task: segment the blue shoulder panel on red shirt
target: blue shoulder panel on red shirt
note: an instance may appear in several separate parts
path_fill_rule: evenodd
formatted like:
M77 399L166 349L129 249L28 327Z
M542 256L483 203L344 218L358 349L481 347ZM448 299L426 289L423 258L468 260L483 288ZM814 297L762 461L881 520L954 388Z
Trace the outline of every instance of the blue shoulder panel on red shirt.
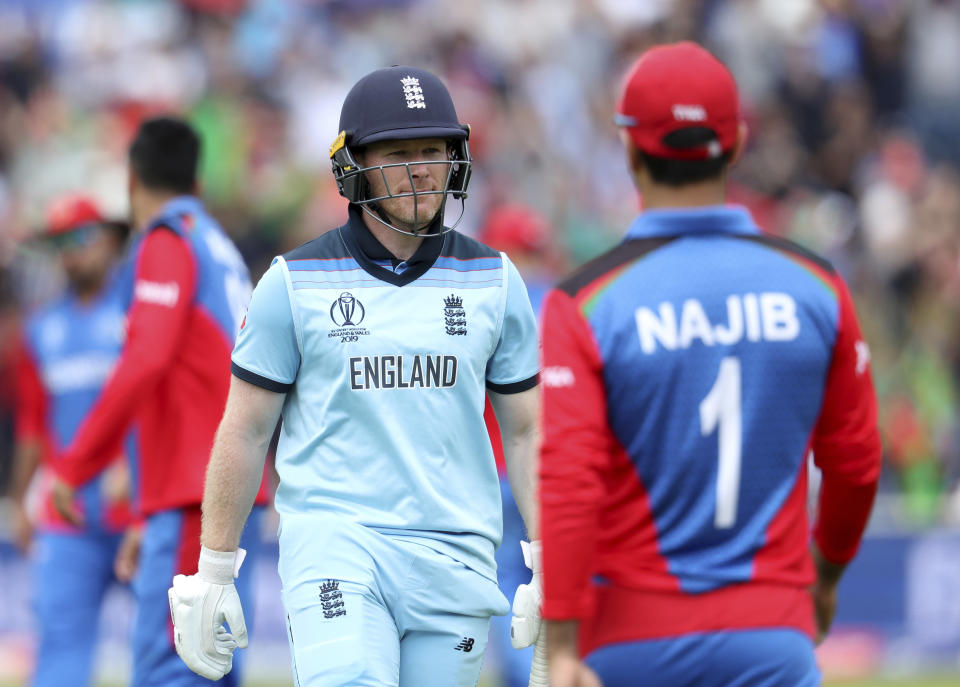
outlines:
M228 341L232 342L237 333L252 290L249 273L242 256L214 218L209 215L200 200L191 196L180 196L168 202L147 229L147 233L160 229L172 230L187 243L197 263L197 289L195 304L209 314L219 326Z

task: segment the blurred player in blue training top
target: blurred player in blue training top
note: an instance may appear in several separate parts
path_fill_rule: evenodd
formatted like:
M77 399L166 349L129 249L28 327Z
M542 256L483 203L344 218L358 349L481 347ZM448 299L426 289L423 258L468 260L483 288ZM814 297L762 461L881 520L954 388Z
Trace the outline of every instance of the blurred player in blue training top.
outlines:
M142 122L129 149L129 195L131 216L137 236L122 284L128 325L126 340L114 370L84 422L55 464L58 479L53 486L54 499L63 514L78 520L67 499L104 468L104 452L136 418L140 443L138 504L144 520L134 591L138 601L133 640L133 686L138 687L183 687L208 683L185 667L177 656L170 628L167 592L171 576L196 572L200 553L200 507L206 463L229 387L229 355L252 288L245 263L234 245L196 195L201 141L187 121L174 117L155 117ZM256 507L244 535L245 545L255 556L261 507ZM259 479L253 489L260 504L268 498ZM237 669L222 684L238 685L243 671ZM247 575L238 591L245 596L251 592Z
M724 65L693 42L649 49L631 69L616 113L631 170L645 206L621 244L576 272L547 297L542 324L544 371L544 441L541 458L544 603L552 686L596 684L581 674L581 657L607 687L642 684L652 687L812 687L821 681L812 650L831 624L839 576L856 551L871 508L879 474L881 454L867 344L862 340L848 287L828 262L789 241L764 235L744 209L724 205L726 170L745 141L734 80ZM808 456L812 453L823 475L812 544L806 510Z
M50 499L51 462L72 439L116 363L124 338L124 313L114 269L126 243L128 227L123 223L107 222L93 198L74 193L57 199L49 209L44 239L58 254L68 285L62 295L30 316L25 325L23 348L17 371L17 414L13 488L15 538L22 551L31 548L34 606L38 619L39 643L31 686L89 685L91 681L101 604L112 581L123 530L129 523L130 472L125 455L133 452L132 439L122 446L119 442L105 451L108 469L77 492L74 507L84 515L83 526L75 526L59 516ZM31 481L39 485L34 498L27 498Z
M443 225L447 199L464 200L470 175L469 128L459 123L448 90L436 76L422 69L398 66L375 71L362 78L347 94L330 156L341 193L350 201L348 223L276 259L257 285L233 355L231 391L209 465L204 498L201 567L197 575L175 578L170 598L180 655L193 670L214 676L229 668L229 652L243 641L219 627L225 619L232 630L243 624L233 585L239 534L250 505L269 439L280 415L283 420L276 461L280 480L275 505L281 516L279 564L295 680L301 686L467 687L477 684L491 616L507 613L508 603L497 587L494 552L501 539L501 507L496 468L483 418L484 399L489 394L500 425L511 486L531 538L536 536L534 487L539 405L536 323L523 282L508 257ZM533 637L538 618L522 615L514 619L520 639Z

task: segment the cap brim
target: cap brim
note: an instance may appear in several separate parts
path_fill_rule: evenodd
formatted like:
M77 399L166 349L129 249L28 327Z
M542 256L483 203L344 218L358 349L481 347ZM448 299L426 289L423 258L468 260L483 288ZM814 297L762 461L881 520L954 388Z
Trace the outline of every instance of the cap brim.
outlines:
M423 127L414 127L391 129L373 133L350 142L354 145L363 145L386 140L401 140L435 138L451 139L467 139L467 130L463 128L437 126L435 127L427 126Z

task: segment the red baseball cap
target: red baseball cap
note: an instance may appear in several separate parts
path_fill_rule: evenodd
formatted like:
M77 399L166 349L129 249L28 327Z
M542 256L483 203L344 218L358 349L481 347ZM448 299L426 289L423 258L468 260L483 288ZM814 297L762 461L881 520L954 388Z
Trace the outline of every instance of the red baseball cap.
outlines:
M737 140L740 117L738 92L733 76L723 63L702 47L692 42L687 41L654 47L644 52L628 72L614 120L617 125L626 128L636 146L643 152L656 157L684 160L698 160L714 158L733 149Z
M82 194L68 194L57 198L51 203L47 211L46 234L50 236L61 235L87 225L105 222L104 216L98 204L92 197Z
M508 204L499 207L490 212L480 230L478 237L480 241L497 250L503 250L508 252L537 253L548 247L552 239L552 231L545 218L531 208L518 204Z

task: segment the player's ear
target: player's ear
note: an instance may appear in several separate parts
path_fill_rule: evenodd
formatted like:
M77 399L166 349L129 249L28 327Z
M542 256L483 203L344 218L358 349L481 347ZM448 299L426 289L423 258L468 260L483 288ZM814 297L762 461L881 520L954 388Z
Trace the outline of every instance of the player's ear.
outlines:
M635 183L638 183L640 171L643 166L642 157L639 150L636 146L629 134L626 128L619 128L619 133L620 139L625 151L628 171Z
M749 130L746 122L740 121L738 128L737 138L731 153L730 160L728 167L736 164L745 148L748 137Z
M367 164L367 146L351 146L349 151L358 165L364 168Z

